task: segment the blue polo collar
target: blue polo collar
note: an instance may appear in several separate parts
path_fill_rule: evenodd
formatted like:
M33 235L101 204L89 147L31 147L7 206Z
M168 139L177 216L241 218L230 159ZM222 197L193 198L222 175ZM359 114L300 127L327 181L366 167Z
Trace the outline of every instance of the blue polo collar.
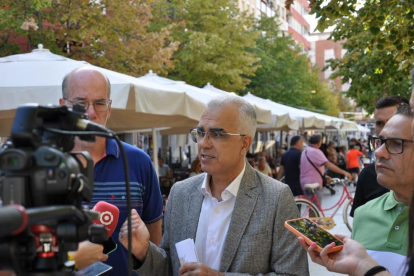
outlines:
M115 140L116 139L106 139L106 155L111 155L115 157L115 158L119 158L120 156L120 150L118 145Z

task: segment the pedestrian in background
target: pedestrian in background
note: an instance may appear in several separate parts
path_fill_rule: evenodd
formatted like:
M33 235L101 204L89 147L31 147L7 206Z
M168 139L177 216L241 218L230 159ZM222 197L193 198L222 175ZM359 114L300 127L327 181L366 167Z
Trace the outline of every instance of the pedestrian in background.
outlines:
M360 150L356 149L356 145L350 143L349 147L349 151L347 152L346 159L347 168L348 172L352 174L352 181L356 182L358 176L360 171L360 157L364 155L362 153Z
M297 135L292 137L290 141L290 146L289 150L285 152L282 156L281 163L278 173L277 178L279 181L284 175L284 183L288 184L291 189L294 196L303 195L303 191L300 184L300 161L303 148L304 140L302 136Z

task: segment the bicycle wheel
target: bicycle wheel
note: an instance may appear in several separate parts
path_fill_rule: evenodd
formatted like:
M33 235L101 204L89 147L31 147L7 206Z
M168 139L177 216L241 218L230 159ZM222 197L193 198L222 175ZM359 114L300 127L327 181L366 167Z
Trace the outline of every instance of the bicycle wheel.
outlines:
M304 199L295 199L295 201L299 211L300 217L321 217L321 215L319 209L312 203L308 200Z
M353 221L353 217L350 216L351 208L352 210L353 198L349 199L347 203L345 204L343 212L343 218L344 222L349 230L352 232Z

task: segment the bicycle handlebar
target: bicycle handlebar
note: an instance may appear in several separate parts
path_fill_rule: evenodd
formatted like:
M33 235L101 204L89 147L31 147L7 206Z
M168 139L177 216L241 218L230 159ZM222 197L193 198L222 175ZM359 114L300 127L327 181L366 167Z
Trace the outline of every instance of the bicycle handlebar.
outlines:
M332 178L333 181L330 183L329 184L329 185L333 185L340 184L340 183L348 186L352 184L356 185L355 184L355 182L351 181L346 178L341 179L339 178Z

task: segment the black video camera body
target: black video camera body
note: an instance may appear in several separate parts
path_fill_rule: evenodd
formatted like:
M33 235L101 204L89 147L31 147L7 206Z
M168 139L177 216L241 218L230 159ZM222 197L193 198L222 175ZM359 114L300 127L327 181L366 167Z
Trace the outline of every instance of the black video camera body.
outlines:
M79 242L88 239L98 241L107 239L105 227L92 225L92 221L98 214L89 211L82 207L82 202L90 202L92 198L94 176L93 171L93 160L88 152L76 153L70 153L75 144L75 136L69 133L80 130L80 125L85 124L87 116L83 107L77 106L72 109L65 106L41 106L34 104L28 104L18 108L15 117L10 138L0 151L0 198L4 207L0 207L0 222L3 226L0 230L0 269L12 269L19 275L73 275L74 264L67 263L67 251L76 250ZM95 136L84 133L79 138L83 140L93 141ZM20 205L15 208L13 204Z
M16 204L22 205L26 207L38 207L51 205L71 204L79 208L82 201L90 201L92 197L93 183L88 181L87 179L93 178L93 161L89 156L83 155L89 164L84 168L82 164L78 158L69 153L62 152L57 149L50 146L41 146L33 151L13 148L0 152L0 170L3 171L0 182L0 195L3 205ZM70 197L74 189L79 189L83 189L82 197ZM85 184L87 180L89 185Z
M93 161L88 153L82 153L84 166L79 158L74 154L67 153L74 147L74 135L67 136L57 135L46 130L47 127L64 130L76 130L77 120L86 118L84 113L75 111L65 106L41 106L30 104L18 108L13 126L10 140L0 152L0 197L4 205L13 204L20 204L27 208L63 204L72 204L79 208L82 200L90 202L92 196L93 182L83 186L82 196L75 198L68 197L72 190L82 184L76 183L80 178L84 181L93 180Z

